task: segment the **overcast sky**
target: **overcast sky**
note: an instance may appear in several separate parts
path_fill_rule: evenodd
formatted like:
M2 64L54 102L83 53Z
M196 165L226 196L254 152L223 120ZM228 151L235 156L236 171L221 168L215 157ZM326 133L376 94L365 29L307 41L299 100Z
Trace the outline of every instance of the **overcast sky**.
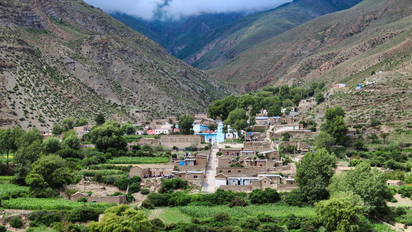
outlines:
M249 12L253 12L272 9L287 2L291 2L293 0L84 0L89 4L93 5L100 8L109 13L114 12L121 12L133 15L139 16L145 19L151 19L159 6L164 5L162 10L167 12L169 16L179 17L179 15L195 15L203 12L212 13L235 12L240 12L244 11Z

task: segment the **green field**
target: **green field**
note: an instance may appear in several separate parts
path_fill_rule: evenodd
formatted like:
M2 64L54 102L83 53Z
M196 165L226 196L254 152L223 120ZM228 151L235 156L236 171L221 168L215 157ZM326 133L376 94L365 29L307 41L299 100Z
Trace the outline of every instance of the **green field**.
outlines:
M284 206L276 204L274 205L252 205L245 207L238 207L230 208L227 206L215 206L211 207L203 206L187 206L175 208L159 208L145 212L151 218L159 218L166 223L177 222L181 221L186 222L190 222L191 217L195 217L201 219L209 218L213 217L216 213L224 212L229 213L231 217L243 218L249 216L256 216L261 213L266 214L277 217L283 217L289 214L293 214L297 216L311 217L315 217L315 213L313 208L306 207Z
M0 197L3 197L8 195L12 193L24 193L24 192L28 193L29 191L29 187L21 186L10 184L0 184ZM3 176L0 180L3 181ZM8 176L7 178L9 178Z
M109 160L108 163L113 164L160 164L167 163L170 161L169 158L165 157L116 157L112 159L114 160Z
M17 199L3 200L2 205L3 208L12 209L35 210L71 210L80 207L84 207L86 204L94 208L100 209L104 209L109 208L109 203L84 203L72 201L61 199L54 199L32 198L15 198Z

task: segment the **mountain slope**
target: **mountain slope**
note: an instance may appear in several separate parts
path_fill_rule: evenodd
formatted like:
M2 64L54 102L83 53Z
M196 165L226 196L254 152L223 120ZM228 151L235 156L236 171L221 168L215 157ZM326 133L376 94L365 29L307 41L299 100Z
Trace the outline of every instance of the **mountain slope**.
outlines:
M228 91L224 86L212 80L205 74L171 56L157 43L134 31L97 8L92 7L80 0L20 0L18 1L0 1L0 8L0 80L1 84L0 103L0 126L20 124L25 128L35 126L44 129L49 128L55 122L60 122L65 116L85 117L92 120L96 114L103 113L110 118L121 118L131 120L148 117L157 117L204 110L209 103L224 96ZM150 111L149 115L143 115L141 111Z
M326 81L330 83L344 82L353 86L370 76L372 70L385 70L396 68L390 63L386 63L388 60L392 62L402 62L403 51L411 49L410 36L412 25L412 6L408 0L366 0L351 9L324 16L311 21L256 46L239 55L235 59L216 69L209 72L244 91L254 90L272 83L302 83L317 80Z
M226 25L244 17L245 13L230 12L228 13L205 13L188 17L183 17L177 20L175 19L163 19L161 13L159 17L149 20L145 20L124 14L119 13L111 14L113 17L124 23L133 29L160 43L170 54L175 55L188 44L201 34Z
M284 5L273 10L251 15L226 26L201 35L185 47L181 52L177 54L177 57L200 69L210 69L221 65L246 50L260 43L276 36L301 24L323 15L352 7L362 0L296 0L292 2Z

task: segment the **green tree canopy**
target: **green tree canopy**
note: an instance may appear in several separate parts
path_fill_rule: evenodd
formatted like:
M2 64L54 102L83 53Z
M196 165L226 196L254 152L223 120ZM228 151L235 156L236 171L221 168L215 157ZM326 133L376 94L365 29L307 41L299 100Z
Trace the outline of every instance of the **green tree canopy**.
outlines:
M179 117L178 127L179 127L180 134L186 135L190 135L193 127L194 118L192 116L188 115L183 115Z
M238 102L236 96L232 95L229 96L221 100L219 100L212 104L208 106L208 113L210 118L216 119L217 116L220 116L222 120L226 120L230 112L237 108Z
M317 215L318 219L325 227L329 231L341 231L354 232L359 231L359 223L363 214L362 200L359 195L355 195L351 192L338 192L333 195L331 199L327 200L321 201L315 204L315 211Z
M0 153L6 153L6 163L7 167L6 172L8 173L9 167L8 169L9 161L9 156L10 152L14 153L18 150L19 144L20 139L24 136L25 132L19 127L16 127L12 129L9 128L0 130Z
M72 149L77 150L79 149L80 141L80 140L76 134L68 134L68 135L63 137L63 140L61 144L64 149Z
M244 95L243 95L239 98L238 102L238 106L239 108L243 108L244 110L248 110L248 107L253 105L254 103L254 99L252 95L248 94Z
M232 128L237 131L238 135L242 134L239 132L249 126L248 125L247 121L248 117L245 110L240 108L238 108L230 112L230 113L228 117L224 122L225 125L230 125L231 127Z
M54 137L50 137L43 141L43 145L45 149L45 152L49 154L52 154L60 150L61 150L62 146L61 148L60 140L58 138Z
M275 103L268 108L268 116L271 117L276 116L280 116L282 115L281 108L281 103L280 101L276 101Z
M29 176L26 177L26 183L29 184L28 182L33 175L40 175L50 188L61 188L65 184L70 184L73 176L69 169L65 167L66 161L60 157L56 155L49 155L47 156L43 156L32 164L32 169Z
M128 122L128 123L123 124L121 128L121 132L124 134L129 135L135 134L136 132L136 127L132 125L132 124Z
M316 94L315 99L318 104L323 102L325 99L323 94L319 92L319 93Z
M334 108L328 108L325 113L325 116L326 122L321 125L321 130L333 136L335 140L336 143L341 145L342 144L346 141L347 137L348 127L344 119L345 114L342 108L338 106Z
M73 117L69 117L65 118L62 122L62 126L63 125L65 131L72 129L73 129L73 127L75 123L75 118Z
M363 199L364 203L365 212L369 213L377 211L384 212L388 209L387 208L386 201L392 200L392 196L386 183L387 179L384 173L370 167L370 164L366 162L362 162L355 166L355 170L351 170L346 173L340 173L336 175L332 178L331 183L328 189L331 194L334 194L338 192L349 191L360 196Z
M327 133L322 131L316 136L315 140L315 144L318 150L319 149L324 148L329 151L327 152L331 152L333 151L333 147L335 143L335 139L331 135Z
M115 206L106 210L102 219L100 222L91 222L88 227L91 232L104 232L108 231L115 232L126 232L124 231L143 232L149 231L152 227L151 223L148 220L146 215L142 211L138 211L133 209L128 206L124 205L118 205L120 206Z
M300 188L302 196L310 203L312 204L318 201L326 199L329 197L329 193L327 189L328 185L336 167L336 157L333 152L331 155L326 149L322 148L313 153L312 152L306 153L305 157L297 163L296 170L296 176L295 178L297 183Z
M77 127L84 126L88 125L88 120L85 118L79 118L81 119L77 119L74 126Z
M30 145L21 147L14 153L13 162L15 165L14 172L15 170L15 180L18 182L23 183L26 176L30 173L31 169L32 169L31 164L37 160L43 155L46 153L43 146L42 142L40 139L33 141Z
M88 133L88 138L96 147L99 151L104 151L108 149L109 148L114 148L118 150L125 150L125 149L127 145L127 141L122 136L121 129L120 131L120 126L119 122L109 121L100 126L93 127L89 134Z
M101 125L105 123L105 119L103 115L104 114L99 113L101 114L99 114L95 117L95 121L97 125Z
M63 130L60 126L59 124L55 123L52 128L52 132L54 135L58 135L62 134Z

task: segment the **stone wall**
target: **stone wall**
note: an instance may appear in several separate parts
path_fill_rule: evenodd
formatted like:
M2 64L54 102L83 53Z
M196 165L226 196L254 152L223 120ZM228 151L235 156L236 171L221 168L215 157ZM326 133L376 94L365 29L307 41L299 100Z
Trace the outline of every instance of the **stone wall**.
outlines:
M204 136L196 135L162 135L160 140L162 145L168 147L172 148L171 147L175 146L182 149L193 145L199 145L205 142Z

